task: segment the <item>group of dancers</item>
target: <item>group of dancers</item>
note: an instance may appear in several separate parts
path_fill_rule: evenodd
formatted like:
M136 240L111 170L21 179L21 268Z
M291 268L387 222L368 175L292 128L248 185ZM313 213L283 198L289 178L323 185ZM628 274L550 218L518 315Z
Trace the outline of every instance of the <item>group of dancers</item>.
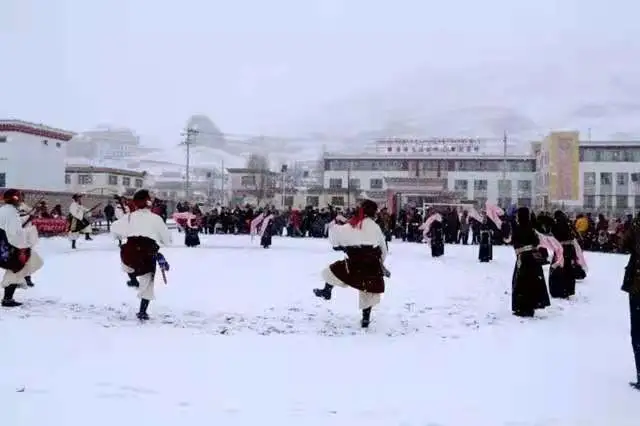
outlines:
M549 263L546 250L553 252L549 276L549 289L552 297L567 298L575 294L576 279L584 278L586 267L569 220L562 211L555 212L551 235L544 235L535 230L530 209L522 207L516 211L508 242L513 246L516 256L512 280L512 313L520 317L532 317L537 309L543 309L551 304L542 267ZM365 199L361 202L356 214L349 219L338 217L328 227L329 240L334 250L345 252L346 258L332 263L322 271L321 275L325 283L324 287L313 289L313 295L328 301L332 299L334 287L353 288L359 292L362 328L370 327L372 308L378 305L385 290L385 279L391 275L384 264L388 252L386 235L375 221L378 207L374 201ZM133 208L123 206L118 219L111 225L111 232L120 242L120 254L121 268L129 278L127 285L136 288L140 302L137 318L142 321L149 320L148 309L151 301L155 299L154 285L157 272L166 280L169 264L160 252L160 247L171 243L171 233L163 218L151 211L152 197L148 190L139 190L133 195ZM4 288L2 307L14 307L22 305L13 299L16 289L29 287L31 275L43 267L43 260L35 250L38 236L20 191L9 189L3 193L4 204L0 209L0 267L6 270L0 285ZM632 253L625 275L623 289L629 293L632 312L632 340L639 379L631 385L640 390L640 289L640 268L637 263L640 252L640 222L636 219L631 233L625 240L626 246ZM85 218L90 209L82 206L81 196L74 196L70 211L70 238L74 249L79 235L88 234ZM433 256L442 256L444 246L438 224L442 222L437 212L432 212L424 224L424 233L430 237ZM481 262L491 261L492 255L489 220L497 221L494 209L488 208L480 217L483 225L479 256ZM252 233L270 234L268 229L271 219L267 210L252 222ZM263 247L268 247L271 241L261 241Z

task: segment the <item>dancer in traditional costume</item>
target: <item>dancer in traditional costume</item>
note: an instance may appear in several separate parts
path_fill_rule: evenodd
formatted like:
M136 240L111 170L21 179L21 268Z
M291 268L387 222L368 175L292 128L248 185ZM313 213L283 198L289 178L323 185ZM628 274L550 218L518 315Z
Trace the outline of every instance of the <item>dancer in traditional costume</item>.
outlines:
M272 244L272 237L274 229L273 222L275 217L268 208L251 221L250 226L250 233L252 238L256 235L260 235L260 245L265 249L269 248Z
M361 326L366 329L369 325L372 308L380 303L381 295L385 291L384 274L384 261L387 255L386 238L376 221L377 204L370 200L363 200L356 215L345 225L334 224L329 231L329 240L335 250L344 251L348 258L333 263L321 273L325 283L325 287L321 289L313 289L315 296L329 301L332 297L333 286L346 287L351 287L359 291L359 307L362 312Z
M536 309L543 309L551 305L542 267L542 261L539 250L540 240L531 223L531 215L528 208L522 207L517 210L516 217L516 222L512 232L511 241L516 254L516 260L512 280L512 311L514 315L522 317L533 317Z
M549 290L551 297L566 299L575 294L576 280L574 266L577 262L577 255L574 245L574 236L572 228L568 218L563 212L558 210L554 214L554 221L551 227L551 233L562 245L563 267L551 267L549 274ZM557 254L553 253L553 262L557 261Z
M31 249L31 255L34 259L34 264L43 264L42 258L39 255L35 250L35 247L39 240L39 235L36 227L30 222L33 218L31 214L36 212L25 204L23 202L19 207L19 213L25 233L26 233L28 245ZM30 275L24 277L28 287L34 287L35 285Z
M478 258L481 263L485 263L489 262L493 260L493 231L492 226L488 219L486 213L483 213L479 228L480 235L478 255Z
M627 251L631 253L625 271L623 280L622 291L628 293L629 301L630 318L631 328L630 327L632 349L634 355L636 371L636 380L629 384L635 389L640 391L640 216L637 216L625 234L623 240L623 248Z
M444 234L443 219L440 213L434 211L419 228L423 230L423 238L427 238L430 244L432 257L440 257L444 255L445 246L444 239Z
M151 212L150 208L152 204L149 190L139 190L134 195L135 211L112 224L112 233L118 237L126 240L121 249L121 260L123 269L136 284L140 301L139 311L137 315L138 319L143 320L150 319L147 311L150 301L155 299L154 285L157 263L160 267L162 272L168 270L169 266L159 252L159 245L167 245L171 243L171 233L161 217ZM127 285L132 286L130 281Z
M198 217L196 215L194 211L192 211L186 217L186 221L184 229L185 231L185 237L184 242L186 247L196 247L200 245Z
M75 194L72 198L73 200L69 208L68 223L69 221L69 235L72 245L72 249L76 249L76 242L80 235L80 234L84 234L86 240L91 240L92 227L87 217L90 213L89 209L82 205L82 194Z
M33 252L32 248L37 242L37 230L33 228L23 227L23 222L20 217L18 207L22 202L22 195L18 190L8 189L3 193L4 204L0 208L0 268L6 270L0 285L5 290L1 304L4 307L16 307L23 304L14 300L15 291L19 288L28 288L26 277L30 276L43 266L42 258Z

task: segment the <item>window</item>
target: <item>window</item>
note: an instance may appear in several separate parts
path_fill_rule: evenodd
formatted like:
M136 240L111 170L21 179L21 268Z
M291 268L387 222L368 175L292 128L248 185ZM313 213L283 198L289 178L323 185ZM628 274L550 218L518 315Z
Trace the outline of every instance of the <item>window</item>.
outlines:
M639 207L640 209L640 195L635 195L634 198L634 208L638 209Z
M459 192L464 192L466 193L468 189L468 181L466 180L455 180L454 183L454 191Z
M600 173L600 184L605 186L612 185L612 173Z
M65 183L66 185L70 185L71 183L71 176L69 174L65 174Z
M383 179L373 178L375 179L370 179L370 189L382 189L383 187Z
M78 175L78 184L83 185L89 185L93 183L93 176L90 174L82 174Z
M331 205L336 206L344 206L344 197L340 196L334 196L332 197L331 198Z
M126 187L130 187L131 185L131 179L128 177L123 177L122 180L122 185Z
M484 180L474 180L474 190L477 191L486 191L488 188L488 181L483 179Z
M611 208L613 203L613 196L609 195L601 195L599 198L599 207L602 208Z
M519 207L531 207L532 205L532 198L526 197L524 198L518 198L517 203Z
M319 196L307 196L306 199L306 204L307 206L318 207L319 205Z
M143 179L138 179L140 178L136 179L135 180L135 188L142 188L144 183Z
M517 187L518 193L531 193L532 191L532 181L530 180L518 180Z
M333 178L329 179L329 188L331 189L335 189L342 188L342 179L340 178Z
M351 178L349 182L349 188L352 189L359 189L360 187L360 179L355 178Z
M594 172L586 172L583 174L584 184L586 186L592 186L596 185L596 173Z
M254 175L249 175L245 176L241 176L241 185L244 186L252 186L256 185L256 176Z
M591 209L595 208L595 195L584 195L583 200L583 204L585 208L589 208Z
M629 177L628 173L616 173L616 185L619 186L624 186L628 185Z
M502 198L498 198L498 206L499 206L505 209L509 208L512 204L512 198L510 197L504 197Z
M634 183L640 183L640 173L632 173L631 176L631 181Z
M8 140L7 136L0 136L0 143L6 143Z
M118 176L116 175L108 175L108 184L111 185L118 185Z
M475 199L476 203L481 207L479 208L484 208L484 205L485 207L487 201L487 197L475 197Z
M511 180L504 180L500 179L502 180L498 180L498 190L499 194L508 195L510 195L512 191L512 184Z
M290 207L292 207L293 206L294 198L292 195L289 195L284 197L284 205Z
M2 188L6 187L6 173L0 173L0 188Z
M624 195L617 195L616 198L616 207L619 208L628 208L629 206L628 200L628 196Z

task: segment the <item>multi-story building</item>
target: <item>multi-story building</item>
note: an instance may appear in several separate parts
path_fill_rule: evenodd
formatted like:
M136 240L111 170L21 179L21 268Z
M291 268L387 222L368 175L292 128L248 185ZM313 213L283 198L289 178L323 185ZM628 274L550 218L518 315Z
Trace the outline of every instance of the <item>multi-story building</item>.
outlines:
M229 178L229 200L231 205L240 204L247 204L258 205L273 204L274 198L277 191L277 182L280 174L267 170L260 170L248 168L229 168L227 171Z
M551 132L544 140L525 146L517 147L498 140L458 139L434 139L420 140L392 139L375 142L373 152L362 154L325 154L323 185L326 191L359 189L365 195L387 205L392 205L397 194L403 196L403 202L409 201L418 204L424 202L473 201L481 205L489 201L504 207L514 205L548 209L557 207L618 212L640 209L640 141L581 141L577 131ZM353 205L356 200L352 199L344 203Z
M640 141L580 141L578 132L553 132L542 141L533 144L533 149L536 160L536 205L542 208L561 207L597 211L623 213L621 212L640 209Z
M344 189L348 191L356 188L362 191L363 195L388 205L395 204L397 195L403 196L402 202L412 202L417 204L469 200L474 200L482 204L487 200L504 205L531 205L533 197L533 184L535 176L535 159L527 153L519 152L508 146L506 152L501 141L486 141L475 139L429 139L423 140L389 139L376 142L375 152L367 154L326 154L324 158L324 188L328 190ZM353 204L357 200L353 199L344 204Z
M148 175L144 172L133 171L121 169L103 167L83 166L67 166L64 176L66 187L66 191L77 193L85 193L101 195L111 194L128 195L133 194L137 189L147 188L146 181Z
M147 152L149 149L141 146L139 137L128 129L103 127L99 129L86 131L78 135L71 140L67 147L67 156L71 158L80 158L96 160L112 160L130 157Z
M56 191L65 191L64 173L65 169L66 144L74 136L74 132L19 120L0 120L0 188L10 187L25 190Z

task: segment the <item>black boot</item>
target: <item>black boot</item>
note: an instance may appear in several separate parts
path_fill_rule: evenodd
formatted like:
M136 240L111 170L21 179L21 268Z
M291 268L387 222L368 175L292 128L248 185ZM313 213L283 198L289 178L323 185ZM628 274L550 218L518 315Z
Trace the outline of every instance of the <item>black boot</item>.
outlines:
M326 300L331 300L333 286L327 283L326 283L324 288L322 289L314 289L313 291L316 297L323 298Z
M12 284L5 288L4 292L4 296L2 301L1 304L3 307L17 307L22 305L22 303L18 302L13 299L14 295L15 292L18 286L17 284Z
M31 276L27 276L26 278L25 276L25 280L28 286L30 287L34 287L34 284L31 278Z
M128 275L130 279L127 283L128 286L137 288L139 287L139 283L135 274L128 274Z
M71 247L72 249L76 249L76 240L72 240L71 243L72 243Z
M87 241L91 241L92 239L90 235L91 234L86 233L88 234L85 234L85 240Z
M635 389L640 391L640 373L637 374L637 379L635 382L631 382L629 383L631 387Z
M141 299L140 304L140 308L137 317L139 320L144 321L149 319L149 314L148 316L147 311L150 301L147 299Z
M361 327L364 328L368 328L370 323L371 307L362 310L362 314Z

